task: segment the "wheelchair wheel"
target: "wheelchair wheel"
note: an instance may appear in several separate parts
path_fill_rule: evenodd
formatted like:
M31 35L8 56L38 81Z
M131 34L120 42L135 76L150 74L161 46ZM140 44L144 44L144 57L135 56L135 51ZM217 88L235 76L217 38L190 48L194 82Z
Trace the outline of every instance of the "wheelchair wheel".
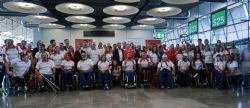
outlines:
M2 84L3 92L5 95L9 95L11 90L11 86L10 81L7 75L6 74L3 78Z

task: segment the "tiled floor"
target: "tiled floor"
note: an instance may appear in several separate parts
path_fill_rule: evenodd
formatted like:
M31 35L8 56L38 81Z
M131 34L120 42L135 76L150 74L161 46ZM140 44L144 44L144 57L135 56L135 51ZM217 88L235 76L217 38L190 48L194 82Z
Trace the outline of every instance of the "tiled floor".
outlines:
M114 88L109 91L96 90L84 91L79 91L61 92L58 94L51 93L31 94L17 96L13 96L7 97L2 96L0 106L0 108L250 108L250 90L246 91L241 90L237 91L227 90L222 90L195 88L179 88L167 90L167 89L162 90L156 89L132 89Z

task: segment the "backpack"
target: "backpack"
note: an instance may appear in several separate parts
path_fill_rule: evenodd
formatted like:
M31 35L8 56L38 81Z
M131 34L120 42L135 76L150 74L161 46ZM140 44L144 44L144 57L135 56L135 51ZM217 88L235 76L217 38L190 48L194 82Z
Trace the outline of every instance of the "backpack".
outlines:
M127 63L127 59L125 60L124 61L125 67ZM134 62L136 61L132 60L133 66L135 63Z
M162 63L164 62L161 62L160 70L162 67ZM172 67L171 66L169 71L172 71ZM168 68L168 65L166 61L165 63ZM164 68L163 69L164 71Z

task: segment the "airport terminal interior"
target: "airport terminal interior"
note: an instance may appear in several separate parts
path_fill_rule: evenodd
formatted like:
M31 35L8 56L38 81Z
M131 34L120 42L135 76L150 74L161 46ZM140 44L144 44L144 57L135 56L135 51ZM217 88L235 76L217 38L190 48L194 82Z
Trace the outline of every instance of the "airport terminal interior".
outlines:
M0 108L250 108L250 9L250 0L0 0Z

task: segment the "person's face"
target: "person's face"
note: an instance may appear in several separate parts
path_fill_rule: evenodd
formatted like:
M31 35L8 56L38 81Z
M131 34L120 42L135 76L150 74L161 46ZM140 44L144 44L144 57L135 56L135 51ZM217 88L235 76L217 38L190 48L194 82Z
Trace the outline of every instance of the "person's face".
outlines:
M39 48L41 51L44 51L45 48L44 47L40 45Z
M63 48L64 46L64 44L60 44L60 48Z
M209 43L207 39L203 42L206 44L208 44Z
M21 59L25 62L28 62L29 58L28 56L25 56Z
M60 52L60 48L58 46L56 47L55 48L55 52Z
M173 43L170 47L171 50L174 50L174 46Z
M113 63L115 65L117 65L117 61L114 60Z
M22 41L21 44L24 46L27 44L26 41Z
M8 40L6 43L8 47L9 45L9 47L13 45L13 42L12 42Z
M42 59L45 60L49 59L48 58L48 55L45 53L42 54Z
M162 61L165 62L168 60L168 57L162 57Z
M82 60L86 60L87 59L87 55L84 53L82 53L81 56Z
M66 45L69 45L69 40L67 39L64 41Z
M53 51L53 46L49 46L48 49L49 51Z
M198 43L202 43L202 40L200 39L198 39Z
M100 60L105 61L105 56L102 56L102 59Z
M65 54L65 58L66 60L70 60L70 56L67 54Z
M72 52L73 52L73 47L69 47L69 51Z
M32 49L32 47L29 43L28 48L31 49Z
M120 50L121 47L121 43L118 43L117 45Z
M143 58L147 58L147 56L145 52L143 52L142 55Z
M96 44L94 42L92 45L92 48L96 48Z
M56 46L56 41L53 41L52 45Z

